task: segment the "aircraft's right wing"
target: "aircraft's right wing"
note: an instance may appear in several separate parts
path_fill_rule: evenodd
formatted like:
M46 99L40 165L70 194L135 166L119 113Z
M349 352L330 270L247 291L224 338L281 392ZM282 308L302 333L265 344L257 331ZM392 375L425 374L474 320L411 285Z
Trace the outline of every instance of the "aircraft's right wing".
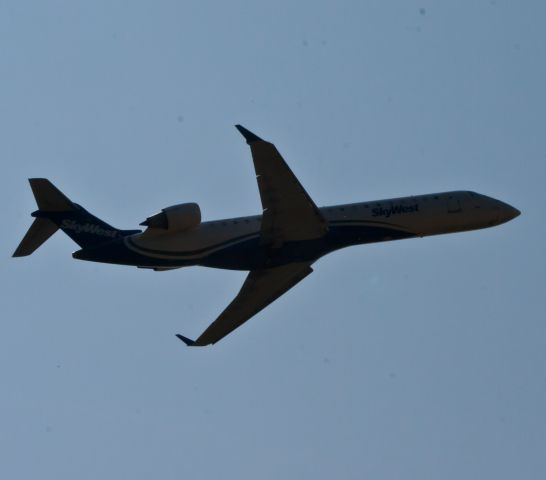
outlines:
M286 241L298 241L319 238L327 232L327 223L315 204L272 143L263 140L240 125L235 126L245 138L251 149L263 210L261 234L264 243L279 246Z
M194 341L180 335L175 335L189 346L204 346L216 343L248 320L290 289L313 271L308 263L294 263L268 269L250 271L238 295L213 323Z

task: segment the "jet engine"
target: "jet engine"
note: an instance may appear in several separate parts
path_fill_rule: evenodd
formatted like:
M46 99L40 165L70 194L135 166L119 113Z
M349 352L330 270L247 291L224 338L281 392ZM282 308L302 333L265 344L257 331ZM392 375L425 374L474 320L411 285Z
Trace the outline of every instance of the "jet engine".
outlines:
M164 208L158 213L148 218L143 222L140 225L146 226L150 228L159 229L175 232L187 230L197 227L201 222L201 213L198 204L194 203L184 203Z

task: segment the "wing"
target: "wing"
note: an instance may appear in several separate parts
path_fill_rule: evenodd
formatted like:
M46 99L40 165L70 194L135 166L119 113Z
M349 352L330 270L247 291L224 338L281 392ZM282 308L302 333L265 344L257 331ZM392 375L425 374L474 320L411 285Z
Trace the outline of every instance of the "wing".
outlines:
M216 343L248 320L290 289L313 271L308 263L293 263L288 265L262 270L254 270L249 273L240 291L236 297L214 322L209 326L197 340L193 341L181 335L176 336L189 346L204 346Z
M317 238L323 236L327 230L327 223L313 201L292 172L274 145L261 139L240 125L235 126L245 138L251 149L263 210L261 233L263 242L278 247L286 241L297 241Z

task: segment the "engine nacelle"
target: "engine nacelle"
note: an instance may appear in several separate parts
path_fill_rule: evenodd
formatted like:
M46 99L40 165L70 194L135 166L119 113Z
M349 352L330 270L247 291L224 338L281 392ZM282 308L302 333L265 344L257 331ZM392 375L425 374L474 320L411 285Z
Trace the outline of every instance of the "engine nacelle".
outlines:
M159 213L147 218L141 225L151 228L173 231L173 232L187 230L197 227L201 222L201 213L198 204L194 203L184 203L165 208Z

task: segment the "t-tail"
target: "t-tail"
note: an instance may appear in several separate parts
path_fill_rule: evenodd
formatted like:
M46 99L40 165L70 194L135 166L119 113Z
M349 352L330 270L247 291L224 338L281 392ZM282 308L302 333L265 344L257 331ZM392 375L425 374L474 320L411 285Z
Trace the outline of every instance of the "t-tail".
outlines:
M82 248L91 248L114 240L121 237L140 232L140 230L120 230L115 228L87 212L84 208L70 200L47 179L35 178L28 179L39 209L30 215L36 218L12 256L18 257L30 255L55 233L59 228L63 231Z

